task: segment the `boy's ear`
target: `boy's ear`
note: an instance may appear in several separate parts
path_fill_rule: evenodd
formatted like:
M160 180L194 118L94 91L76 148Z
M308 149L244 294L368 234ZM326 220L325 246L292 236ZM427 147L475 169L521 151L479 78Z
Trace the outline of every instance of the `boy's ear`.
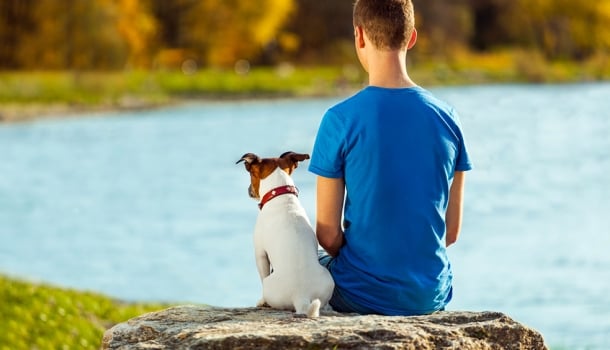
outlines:
M417 38L417 30L414 28L413 30L407 46L407 50L409 50L416 44Z
M355 34L356 46L359 48L364 48L365 46L364 32L362 27L360 26L356 26L355 29Z

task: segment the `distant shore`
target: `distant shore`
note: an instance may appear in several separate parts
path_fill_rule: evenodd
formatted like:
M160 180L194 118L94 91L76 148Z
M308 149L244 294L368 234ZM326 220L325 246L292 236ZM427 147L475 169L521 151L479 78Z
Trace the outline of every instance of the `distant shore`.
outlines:
M61 103L53 103L43 104L39 103L23 104L0 104L0 124L5 123L14 123L27 122L47 118L53 118L57 117L68 118L75 116L92 115L99 113L107 113L131 111L143 111L166 107L174 105L179 105L191 103L197 103L250 100L259 99L278 99L295 98L318 97L329 97L343 95L351 92L340 91L335 94L316 95L308 96L296 96L284 94L272 94L251 96L249 95L225 95L192 97L188 98L174 98L161 101L148 101L144 99L128 103L89 105L80 105Z
M51 115L67 116L84 113L148 109L194 101L208 101L245 99L329 96L356 89L361 86L364 79L363 73L354 67L308 67L296 69L290 66L253 69L246 74L240 74L230 70L202 70L192 74L185 74L180 71L138 71L84 72L61 71L57 72L0 72L0 122L16 122L27 121Z
M181 71L107 71L85 72L80 71L22 72L0 72L0 123L29 121L49 116L59 116L66 117L101 112L149 109L192 101L208 101L267 98L288 98L334 96L346 95L364 86L367 74L358 66L352 64L326 67L295 67L287 63L274 67L258 67L246 72L208 68L192 73L185 73ZM509 83L572 83L610 80L610 65L587 66L572 62L547 63L508 53L499 53L494 55L469 56L449 62L441 61L428 61L414 62L410 74L415 81L425 87Z
M51 117L57 117L68 118L74 116L80 116L89 114L126 111L131 110L143 110L152 109L179 103L178 101L163 103L149 103L143 102L136 105L73 105L62 103L55 103L41 104L37 103L27 104L0 104L0 123L11 123L26 122Z

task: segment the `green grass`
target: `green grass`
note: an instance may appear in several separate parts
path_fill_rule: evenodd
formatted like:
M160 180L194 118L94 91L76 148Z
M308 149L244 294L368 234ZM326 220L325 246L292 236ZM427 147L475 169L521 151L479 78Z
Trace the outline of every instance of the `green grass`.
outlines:
M175 98L288 96L328 95L345 86L359 85L364 78L363 72L356 69L345 69L340 67L296 68L289 66L282 68L258 68L242 75L230 70L207 69L198 71L193 74L184 74L180 71L66 72L0 72L0 104L59 103L78 105L96 105L119 106L129 99L139 99L149 103L162 103Z
M246 75L240 75L230 71L208 70L188 76L174 72L162 72L154 74L154 79L162 91L171 96L243 96L247 97L268 96L292 96L325 95L334 93L342 82L351 86L358 83L363 79L363 75L356 73L353 77L343 73L341 68L321 67L319 68L302 68L298 69L286 68L286 72L273 68L259 68L251 71Z
M475 54L468 51L456 51L449 60L415 60L410 72L415 81L423 85L464 85L498 83L561 83L610 80L610 55L599 55L582 62L570 61L558 61L548 62L539 52L528 50L516 50L500 50L493 52Z
M0 121L22 121L48 114L64 115L74 111L82 111L152 107L182 101L186 99L209 99L242 98L322 96L334 95L361 87L364 79L364 72L356 66L336 67L306 67L280 66L279 68L267 67L252 69L246 74L239 74L232 70L205 69L196 71L192 74L185 74L180 71L136 71L80 72L61 71L49 72L0 72Z
M239 74L233 70L202 69L186 74L179 70L87 72L73 71L39 72L0 72L0 121L25 120L47 113L64 114L74 110L113 109L151 107L189 99L208 99L345 95L362 87L366 81L366 74L358 64L354 63L342 66L310 67L283 65L276 67L256 67L243 74ZM487 53L475 53L457 50L449 59L426 59L416 56L409 60L409 71L414 80L423 86L501 83L556 83L610 80L610 55L598 55L584 62L561 61L548 62L536 51L501 50Z
M40 350L75 349L100 349L103 332L115 324L129 319L147 312L163 309L168 305L154 304L134 304L120 302L99 294L59 288L41 284L30 283L0 275L0 350L36 349Z
M143 72L76 72L61 71L57 72L8 72L0 73L0 104L20 104L37 103L46 104L59 103L75 105L108 105L119 104L122 98L129 96L143 96L152 101L165 98L163 93L159 91L154 85L149 83L150 77Z

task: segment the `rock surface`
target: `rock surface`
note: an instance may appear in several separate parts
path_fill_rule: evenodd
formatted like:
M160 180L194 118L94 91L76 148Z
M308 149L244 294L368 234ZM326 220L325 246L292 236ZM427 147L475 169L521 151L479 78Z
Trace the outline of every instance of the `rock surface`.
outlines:
M102 349L114 350L157 349L419 349L528 349L546 349L542 335L499 312L440 312L432 315L412 317L388 317L373 315L363 316L326 313L315 319L294 317L291 312L262 308L244 308L234 309L199 306L180 306L144 315L116 325L104 333Z

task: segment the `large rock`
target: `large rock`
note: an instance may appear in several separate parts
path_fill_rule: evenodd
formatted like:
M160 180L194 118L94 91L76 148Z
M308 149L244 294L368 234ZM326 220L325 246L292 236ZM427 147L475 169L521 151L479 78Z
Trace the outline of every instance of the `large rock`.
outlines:
M294 317L291 312L262 308L245 308L233 309L198 306L181 306L143 315L115 326L104 333L102 349L130 350L135 349L332 349L484 349L546 349L542 335L499 312L441 312L427 316L407 317L363 316L326 313L315 319Z

